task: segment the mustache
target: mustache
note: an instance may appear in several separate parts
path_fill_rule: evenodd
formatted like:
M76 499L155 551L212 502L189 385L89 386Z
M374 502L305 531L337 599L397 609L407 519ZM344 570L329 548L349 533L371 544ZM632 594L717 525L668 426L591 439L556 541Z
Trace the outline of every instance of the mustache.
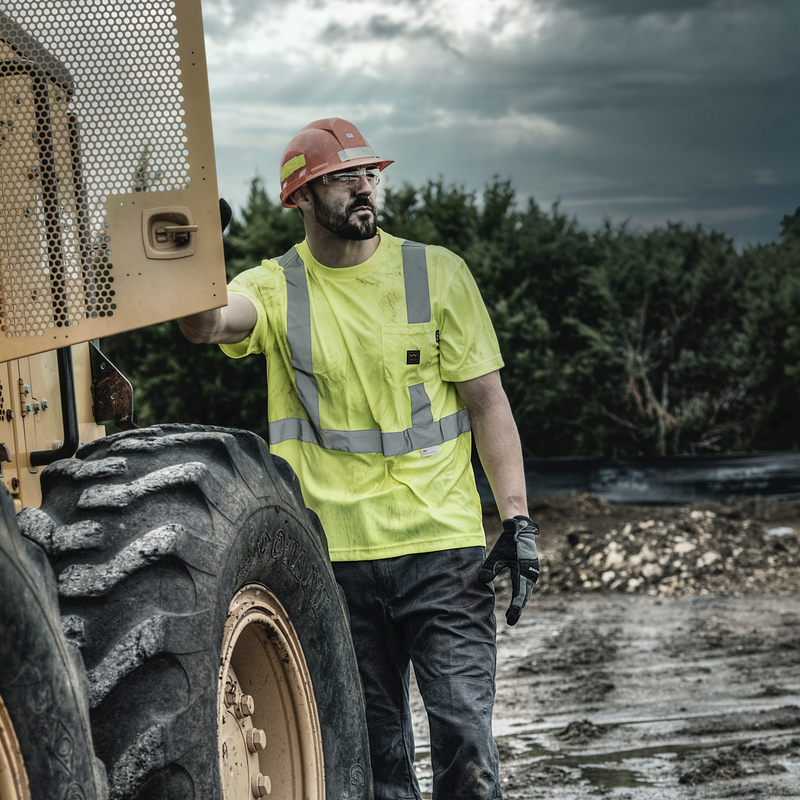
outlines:
M370 210L375 214L376 212L376 208L373 202L367 198L359 198L352 203L348 212L352 212L359 209L364 208Z

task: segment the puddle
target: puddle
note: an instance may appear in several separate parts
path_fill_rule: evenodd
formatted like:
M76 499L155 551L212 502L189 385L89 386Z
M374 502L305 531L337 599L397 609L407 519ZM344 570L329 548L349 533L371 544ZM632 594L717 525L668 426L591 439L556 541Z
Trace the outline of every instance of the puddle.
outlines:
M782 694L771 700L772 695L768 693L751 697L738 697L734 702L727 698L696 704L693 710L683 708L677 713L668 714L652 713L654 709L640 710L626 709L618 711L607 711L590 714L591 721L598 725L628 726L632 728L651 727L658 729L671 724L716 717L732 713L747 712L753 714L776 711L785 706L800 705L800 695L791 693ZM511 719L495 716L492 727L494 739L537 736L543 733L554 733L563 728L577 717L572 713L547 718L539 717L533 720Z
M582 778L586 780L592 785L602 789L625 788L633 788L656 785L650 780L646 780L642 773L629 769L594 767L585 767L580 770Z
M507 752L501 755L501 761L509 760L513 765L500 770L523 776L527 773L532 786L537 784L541 788L563 784L564 775L576 791L571 797L578 798L588 791L605 793L617 790L644 790L656 788L674 798L685 796L679 792L673 795L669 788L675 781L676 768L683 754L695 755L703 751L711 752L768 740L772 742L788 741L797 735L795 730L781 731L770 730L739 737L715 737L711 740L698 741L695 737L643 747L603 750L603 746L615 745L611 742L595 741L588 745L585 751L562 750L552 744L548 747L542 741L542 733L506 737L497 744ZM423 800L430 800L431 777L429 763L416 765ZM417 753L426 761L429 757L429 750L420 748ZM552 728L543 736L547 742L547 733L552 733Z
M536 760L540 760L549 758L553 759L561 757L561 751L549 749L534 741L527 740L524 740L524 747L521 751L520 755Z
M637 750L591 754L556 755L548 758L540 759L539 763L577 770L581 779L600 789L652 787L660 783L657 776L664 771L675 758L681 747L662 746Z
M544 759L539 763L549 763L555 766L572 768L578 770L581 779L596 787L603 789L649 787L659 785L658 775L668 768L681 748L664 746L637 750L593 754L559 755L553 758Z
M553 751L535 743L530 743L523 752L524 756L529 756L536 765L548 766L577 771L580 779L600 789L653 787L664 784L669 778L665 773L669 771L680 754L731 747L756 742L764 736L749 737L701 743L695 742L665 744L644 748L606 752L564 754L559 751ZM790 738L791 733L768 737L774 739Z

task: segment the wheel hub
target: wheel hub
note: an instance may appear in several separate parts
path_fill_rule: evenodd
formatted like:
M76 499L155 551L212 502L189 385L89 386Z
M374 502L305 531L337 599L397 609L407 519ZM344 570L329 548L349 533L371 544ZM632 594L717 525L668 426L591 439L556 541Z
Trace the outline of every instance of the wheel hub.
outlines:
M325 800L324 770L319 722L310 677L299 639L286 611L274 595L261 584L249 584L238 591L230 605L222 644L218 691L218 732L221 781L223 800L246 800L271 795L282 800Z
M0 797L4 800L31 800L29 785L24 763L19 744L11 720L0 695Z

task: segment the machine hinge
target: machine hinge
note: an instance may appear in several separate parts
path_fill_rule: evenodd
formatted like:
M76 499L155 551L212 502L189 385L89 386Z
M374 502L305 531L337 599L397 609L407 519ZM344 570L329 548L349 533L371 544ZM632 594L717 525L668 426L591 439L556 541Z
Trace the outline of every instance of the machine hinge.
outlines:
M24 417L33 410L32 403L27 400L31 393L30 385L24 383L22 379L18 380L20 395L20 414Z

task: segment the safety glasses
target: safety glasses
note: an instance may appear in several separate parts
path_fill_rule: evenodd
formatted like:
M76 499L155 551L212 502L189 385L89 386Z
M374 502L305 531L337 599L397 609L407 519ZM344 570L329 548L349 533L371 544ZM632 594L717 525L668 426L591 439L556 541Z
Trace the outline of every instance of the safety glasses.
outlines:
M333 173L326 174L322 176L322 182L327 185L330 184L342 184L348 186L355 185L363 175L368 181L372 186L377 186L380 182L380 170L376 167L364 167Z

